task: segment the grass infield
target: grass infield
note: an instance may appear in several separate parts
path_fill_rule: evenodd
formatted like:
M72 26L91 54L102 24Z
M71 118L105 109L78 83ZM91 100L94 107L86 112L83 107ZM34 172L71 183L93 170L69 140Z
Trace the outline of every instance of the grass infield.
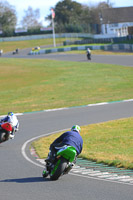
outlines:
M53 43L53 39L35 39L37 40L32 40L16 41L4 42L0 42L0 48L1 50L2 48L4 53L8 52L13 51L17 48L21 49L30 48L32 49L33 48L36 46L52 45ZM56 42L60 44L62 44L62 42L66 39L62 38L57 38Z
M127 99L131 99L133 92L133 69L129 67L118 66L106 64L88 63L73 62L55 61L46 60L38 59L30 59L0 58L0 97L0 110L1 114L5 114L10 110L14 111L15 113L20 112L28 112L49 109L85 105L93 103L105 102L122 100Z
M40 39L32 40L16 41L4 42L0 42L0 49L4 49L3 50L4 53L9 52L13 52L16 48L23 49L30 48L32 51L32 47L33 48L37 46L40 46L42 50L46 45L51 45L51 48L46 48L44 49L49 49L54 48L53 45L53 39L51 38L49 39ZM133 52L116 52L110 51L96 50L92 50L92 54L112 55L116 54L125 55L133 55ZM56 38L56 44L58 44L57 48L58 47L62 48L67 47L76 47L80 45L73 45L63 46L63 43L66 39L72 41L76 40L78 38ZM69 51L64 53L74 53L79 54L77 53L84 54L87 52L85 50L79 50L75 51ZM91 45L89 46L96 45L107 45L105 44L84 44L79 46L84 46ZM60 43L60 47L59 45Z

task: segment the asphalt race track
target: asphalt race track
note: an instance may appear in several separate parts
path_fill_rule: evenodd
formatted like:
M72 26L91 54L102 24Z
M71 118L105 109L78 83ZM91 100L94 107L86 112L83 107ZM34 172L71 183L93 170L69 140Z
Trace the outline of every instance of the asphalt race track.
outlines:
M7 57L22 58L28 58L45 59L55 60L70 61L87 62L101 63L105 63L117 65L128 66L133 67L133 55L93 55L92 53L92 60L90 61L87 60L86 54L74 54L56 53L48 54L32 55L28 55L28 54L30 51L30 49L26 50L22 50L18 51L21 53L13 55L12 56L12 52L4 54L3 53L3 57Z
M125 102L119 102L103 105L73 108L60 110L39 112L33 113L29 113L22 115L18 116L20 123L20 131L16 135L15 139L4 143L0 144L0 200L42 200L46 199L51 200L65 200L69 199L74 200L87 200L85 199L94 200L131 200L133 196L133 185L131 184L122 183L97 179L90 177L79 176L72 173L68 175L62 177L57 181L51 181L48 179L43 179L41 175L43 168L36 165L36 159L31 156L29 149L29 144L22 150L23 145L28 141L29 141L33 138L53 132L70 128L74 124L84 125L122 118L129 117L133 116L133 101ZM33 163L29 162L23 155L23 150L29 159L33 161ZM129 59L126 60L128 66ZM131 64L133 67L133 61ZM79 56L76 57L79 59ZM104 55L102 58L104 59ZM75 61L75 55L74 58Z

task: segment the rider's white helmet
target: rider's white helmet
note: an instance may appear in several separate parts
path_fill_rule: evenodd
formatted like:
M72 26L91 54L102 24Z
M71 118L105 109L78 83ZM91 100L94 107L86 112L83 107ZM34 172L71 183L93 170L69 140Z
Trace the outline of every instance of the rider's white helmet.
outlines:
M73 131L77 131L79 134L81 131L81 130L80 126L76 125L75 125L70 129Z

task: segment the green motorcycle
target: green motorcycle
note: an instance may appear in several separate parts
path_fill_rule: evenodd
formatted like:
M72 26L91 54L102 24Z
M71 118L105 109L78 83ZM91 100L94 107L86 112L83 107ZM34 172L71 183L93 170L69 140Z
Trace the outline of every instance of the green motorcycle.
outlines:
M55 180L59 179L59 177L63 175L68 173L72 168L73 167L75 162L76 162L76 154L77 156L76 149L74 147L65 145L66 146L60 147L55 147L55 148L57 151L55 155L53 156L51 160L47 159L45 160L46 162L46 170L44 170L42 174L43 178L45 178L49 175L51 180Z

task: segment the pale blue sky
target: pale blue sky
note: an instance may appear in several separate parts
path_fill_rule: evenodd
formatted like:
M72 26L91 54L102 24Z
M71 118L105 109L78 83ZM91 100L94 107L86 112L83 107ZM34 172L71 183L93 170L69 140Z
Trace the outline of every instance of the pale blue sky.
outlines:
M60 0L7 0L13 7L14 5L17 13L18 21L18 25L24 15L24 10L27 10L28 6L30 6L34 9L39 8L40 10L40 16L41 14L40 20L43 24L45 27L47 24L47 23L44 19L49 13L50 15L50 8L55 6L59 1ZM124 7L133 6L133 0L109 0L109 2L113 3L113 7ZM90 5L94 5L100 2L105 1L105 2L108 0L74 0L77 2L83 4ZM1 1L6 1L4 0L0 0Z

